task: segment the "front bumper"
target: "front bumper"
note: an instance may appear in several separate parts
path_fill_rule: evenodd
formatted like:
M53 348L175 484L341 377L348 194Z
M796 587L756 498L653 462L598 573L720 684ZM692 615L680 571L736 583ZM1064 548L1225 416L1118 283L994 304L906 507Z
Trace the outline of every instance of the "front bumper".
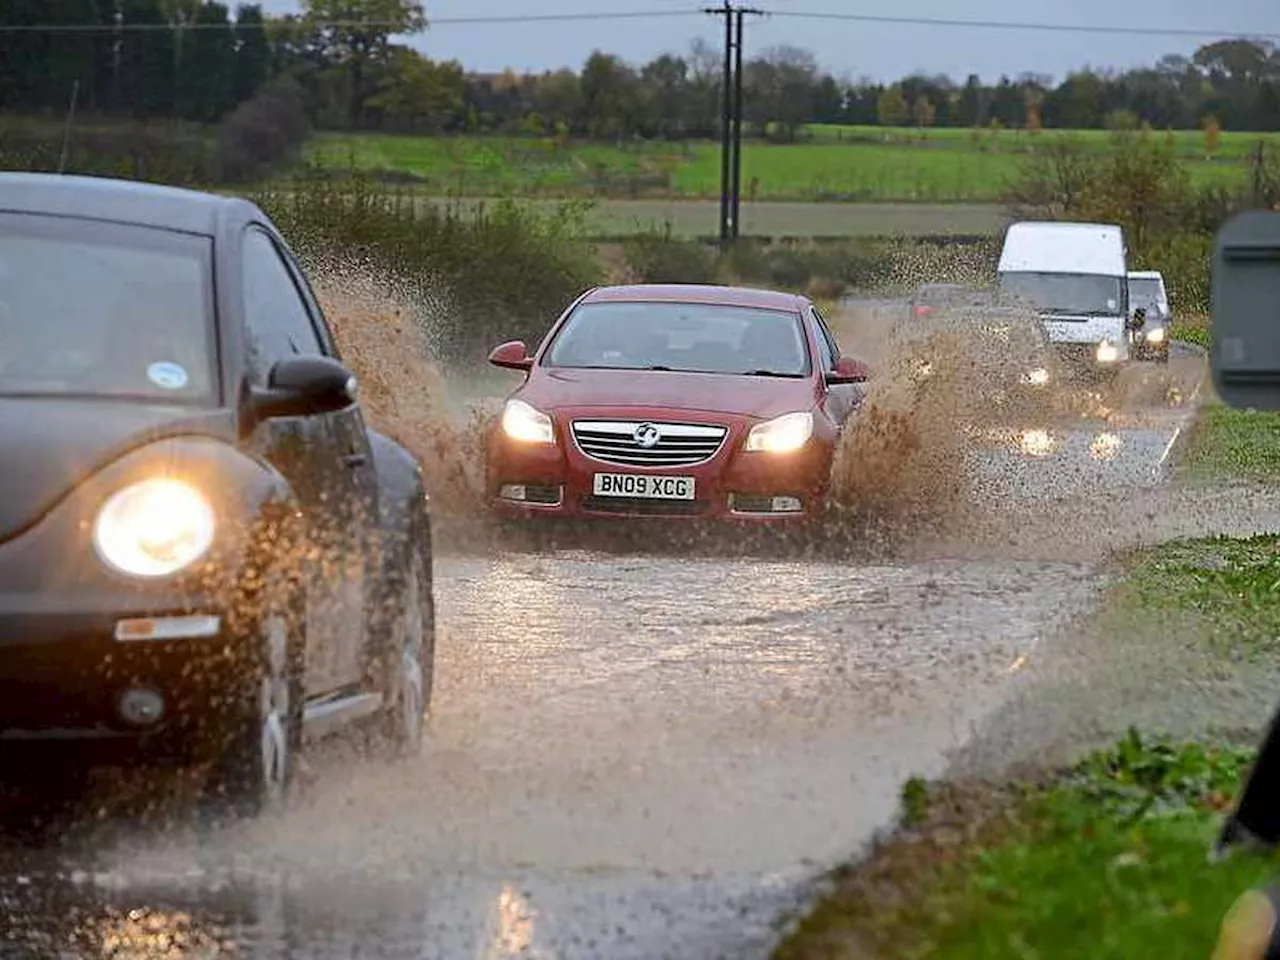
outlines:
M816 435L800 450L792 454L745 453L740 450L746 430L734 428L718 453L710 461L690 467L644 469L596 460L582 453L560 430L556 445L530 445L510 440L496 428L490 438L487 466L487 494L495 513L514 518L656 518L783 525L804 522L820 513L829 481L834 448L833 439ZM694 481L694 499L662 499L596 495L593 487L595 474L689 477Z
M1106 375L1115 371L1133 357L1128 345L1116 345L1113 359L1100 359L1099 352L1100 344L1092 342L1054 342L1053 347L1058 359L1066 369L1096 375Z
M230 693L240 686L245 665L241 653L248 648L230 635L224 619L214 612L175 611L172 615L141 615L135 610L80 612L35 611L0 595L0 751L34 747L44 751L56 745L80 748L103 760L130 759L143 755L158 761L194 761L221 735L219 720L228 713Z
M1169 355L1169 339L1167 329L1163 337L1154 341L1144 335L1135 341L1133 349L1135 359L1163 361L1167 360Z

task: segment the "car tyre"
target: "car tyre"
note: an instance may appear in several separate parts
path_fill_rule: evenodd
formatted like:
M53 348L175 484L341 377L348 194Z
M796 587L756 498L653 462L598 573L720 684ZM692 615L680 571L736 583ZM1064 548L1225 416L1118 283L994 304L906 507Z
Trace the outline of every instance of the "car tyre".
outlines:
M435 634L434 600L429 527L425 517L419 517L407 542L404 565L396 580L395 615L386 652L386 706L381 716L381 737L399 757L417 756L421 749L433 690Z
M306 619L287 609L268 609L257 620L253 655L231 693L231 708L224 731L225 739L206 788L218 807L233 816L254 817L279 808L285 803L294 775L301 738L303 698L300 663L302 646L301 625Z

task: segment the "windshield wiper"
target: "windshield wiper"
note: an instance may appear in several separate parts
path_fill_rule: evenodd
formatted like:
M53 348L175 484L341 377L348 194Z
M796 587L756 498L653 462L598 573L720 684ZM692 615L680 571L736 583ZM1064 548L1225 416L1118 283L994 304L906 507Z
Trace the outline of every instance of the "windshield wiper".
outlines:
M781 372L767 369L755 369L757 370L746 371L743 375L752 376L786 378L802 378L803 374Z

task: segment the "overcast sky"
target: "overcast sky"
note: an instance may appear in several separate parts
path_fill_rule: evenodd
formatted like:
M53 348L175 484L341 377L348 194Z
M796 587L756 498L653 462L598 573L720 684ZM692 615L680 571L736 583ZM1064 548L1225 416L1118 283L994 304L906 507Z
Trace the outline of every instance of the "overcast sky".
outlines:
M1030 71L1060 78L1078 67L1125 67L1151 63L1166 53L1191 53L1202 40L1192 37L1131 34L1112 35L824 21L780 16L748 21L746 53L783 43L810 49L825 68L838 75L892 80L915 72L946 73L960 80L973 71L989 80ZM1280 0L1222 0L1209 4L1185 0L1073 0L879 0L855 4L845 0L753 0L753 5L775 13L802 12L1004 21L1205 31L1205 41L1233 33L1280 34ZM509 67L519 72L579 66L594 48L617 54L632 62L643 62L662 52L686 52L696 36L721 43L713 18L702 16L615 21L506 24L436 24L412 44L436 59L457 59L469 70L489 72ZM721 2L660 0L426 0L428 19L556 13L588 13L663 10L690 11ZM264 6L273 13L297 10L300 0L265 0Z

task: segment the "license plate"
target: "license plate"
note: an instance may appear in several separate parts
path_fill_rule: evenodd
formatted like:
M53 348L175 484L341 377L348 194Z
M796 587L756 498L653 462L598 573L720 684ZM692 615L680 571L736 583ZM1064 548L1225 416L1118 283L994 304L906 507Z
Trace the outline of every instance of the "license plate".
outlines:
M639 474L607 474L599 473L594 475L593 492L595 496L610 497L692 501L695 497L695 481L694 477L662 476Z

